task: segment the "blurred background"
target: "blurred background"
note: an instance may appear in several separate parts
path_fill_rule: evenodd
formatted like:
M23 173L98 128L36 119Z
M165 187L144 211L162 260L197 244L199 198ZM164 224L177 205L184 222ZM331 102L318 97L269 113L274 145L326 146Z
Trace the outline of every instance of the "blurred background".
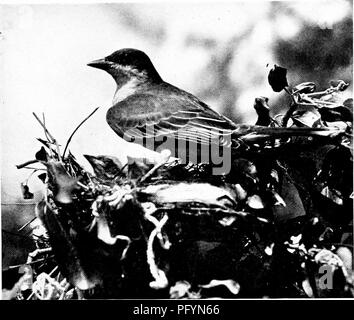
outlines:
M63 147L74 128L96 107L101 108L75 135L70 146L72 153L86 166L81 154L117 154L125 152L119 146L115 135L105 122L105 111L110 107L115 88L114 82L105 72L85 66L92 60L103 57L120 48L129 47L140 49L147 53L164 80L194 94L214 108L237 122L254 123L256 119L253 103L256 96L267 96L270 100L271 111L274 116L286 108L288 101L284 93L273 93L267 81L267 64L278 64L288 69L288 81L291 86L306 81L314 81L320 90L327 88L330 80L339 79L352 83L353 32L352 2L345 0L325 1L234 2L220 3L148 3L132 4L112 3L108 4L0 5L1 168L2 248L3 269L12 264L23 263L32 244L26 237L27 228L20 232L19 228L34 216L34 203L41 198L42 184L35 174L29 178L30 170L17 170L15 165L32 159L41 146L35 138L44 138L43 131L31 112L35 112L41 117L44 112L47 128ZM35 199L22 200L20 184L26 180ZM352 84L344 94L352 97Z

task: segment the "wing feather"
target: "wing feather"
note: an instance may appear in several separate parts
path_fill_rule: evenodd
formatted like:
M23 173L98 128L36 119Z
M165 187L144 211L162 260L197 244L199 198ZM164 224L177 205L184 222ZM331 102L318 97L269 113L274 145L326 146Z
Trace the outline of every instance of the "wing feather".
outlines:
M193 96L168 94L169 95L142 93L144 94L135 94L120 102L108 110L107 115L107 122L118 135L124 138L133 139L155 139L160 140L165 136L179 140L204 144L217 143L223 145L229 144L223 137L230 135L235 128L234 124L228 119L222 116L213 110Z

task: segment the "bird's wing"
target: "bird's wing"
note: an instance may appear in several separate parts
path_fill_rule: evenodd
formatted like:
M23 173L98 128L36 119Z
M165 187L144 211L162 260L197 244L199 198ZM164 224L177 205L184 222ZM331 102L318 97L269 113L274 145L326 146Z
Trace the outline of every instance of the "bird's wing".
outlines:
M128 140L135 139L146 139L153 138L157 140L167 136L173 136L179 140L184 140L204 144L216 143L220 145L225 145L231 143L231 135L236 126L230 120L222 116L213 110L193 96L188 94L151 94L145 93L132 95L109 109L107 113L107 122L118 135Z
M158 145L170 137L179 141L208 145L215 144L220 146L238 148L240 142L251 144L273 138L296 136L327 136L338 133L337 129L330 130L326 128L275 128L247 125L236 125L232 121L221 115L193 96L181 90L177 92L159 92L135 94L111 107L107 113L107 122L116 133L125 140L144 144L146 140L152 140Z

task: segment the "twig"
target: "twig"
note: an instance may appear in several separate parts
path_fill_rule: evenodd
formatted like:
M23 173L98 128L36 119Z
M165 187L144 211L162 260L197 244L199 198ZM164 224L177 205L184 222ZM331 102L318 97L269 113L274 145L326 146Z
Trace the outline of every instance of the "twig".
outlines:
M286 92L289 94L294 104L295 103L296 104L297 103L293 95L287 87L285 87L284 90Z
M321 100L319 99L313 99L313 101L317 104L322 104L334 106L338 105L339 106L338 104L333 102Z
M88 191L90 188L78 181L76 182L78 186L82 187L84 190Z
M33 217L31 220L26 223L21 227L16 231L19 232L20 232L30 224L36 219L37 219L37 217Z
M99 107L98 107L92 111L82 122L78 125L72 133L67 141L66 145L64 149L63 156L64 159L65 157L66 151L71 141L73 136L80 127L99 109Z
M54 255L49 257L43 258L29 262L26 262L25 265L31 265L36 264L40 262L43 262L49 259L53 259L54 257ZM3 272L9 271L10 270L19 268L23 266L25 264L20 264L16 265L12 265L4 269L3 268Z
M295 98L288 88L286 87L285 86L284 91L290 95L292 102L289 109L287 111L282 120L281 126L286 128L288 121L293 113L296 109L298 104Z
M319 106L315 103L308 103L298 102L297 105L301 107L317 107Z
M52 251L52 248L50 247L46 247L48 248L37 249L33 251L28 254L27 262L26 263L33 261L33 258L40 254L44 254Z
M21 169L27 166L28 165L40 162L38 160L34 159L35 160L30 160L22 164L18 165L16 165L17 170L18 169Z
M55 143L55 139L54 138L47 129L43 123L33 111L33 114L36 119L40 124L44 130L46 135L47 136L52 140L50 141L49 142L54 144Z
M45 124L45 117L44 113L42 113L43 123L44 127L46 127ZM49 149L51 156L51 158L54 158L53 153L53 151L51 147ZM49 138L46 129L45 131L45 135L47 139L48 142L49 140Z
M26 235L24 235L13 232L3 229L2 228L2 232L4 232L10 235L11 235L24 238L31 239L32 241L32 236L39 238L39 236L35 235L30 236Z
M56 266L55 266L53 270L48 274L49 276L53 275L55 271L60 267Z
M337 91L339 91L335 89L337 88L329 88L323 91L316 92L310 93L307 94L308 97L313 97L327 95L332 94Z
M28 167L24 167L24 169L27 169L39 171L48 171L46 169L42 168Z
M50 133L47 129L43 122L39 119L37 115L33 112L33 116L34 115L36 119L40 124L43 128L45 132L45 134L53 141L48 141L51 143L55 144L56 146L58 157L60 162L62 162L62 158L61 158L59 146L56 140Z

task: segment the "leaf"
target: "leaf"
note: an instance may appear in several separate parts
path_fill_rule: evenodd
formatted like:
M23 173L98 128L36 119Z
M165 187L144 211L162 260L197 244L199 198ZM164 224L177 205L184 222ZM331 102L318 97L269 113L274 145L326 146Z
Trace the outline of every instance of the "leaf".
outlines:
M82 246L78 240L73 237L70 231L71 230L66 223L63 225L64 221L56 212L52 210L50 206L46 205L44 210L39 210L39 218L47 230L50 237L50 243L60 270L64 277L77 288L81 290L85 290L92 289L97 283L101 282L101 274L96 270L92 270L92 265L97 265L96 259L100 259L100 263L103 263L105 257L102 253L102 251L96 249L94 257L91 255L88 262L82 261ZM81 240L86 248L92 248L98 244L90 238L85 237ZM89 250L85 249L85 253L87 254ZM90 263L90 267L86 266Z
M338 106L340 107L331 108L323 107L318 109L319 112L323 121L332 122L337 121L352 122L353 120L353 114L352 110L347 107L343 106Z
M352 172L353 174L352 166L351 153L348 149L340 147L336 147L327 151L323 160L321 167L321 171L318 177L317 186L317 190L324 196L330 199L336 203L341 202L338 198L346 197L352 190ZM328 185L328 190L324 188Z
M40 150L35 154L35 158L39 161L42 161L47 162L48 158L47 159L47 154L43 146L42 146Z
M337 128L337 129L342 131L343 132L347 131L349 127L347 122L341 121L335 121L331 122L326 122L326 127L331 128ZM342 137L342 142L340 143L344 146L346 146L346 143L347 137Z
M62 164L54 162L49 162L47 166L48 166L48 173L50 177L51 182L55 185L56 189L55 196L56 200L62 203L72 203L72 194L73 190L77 188L77 179L70 177L65 170Z
M32 199L33 199L34 195L34 194L29 191L29 189L28 185L21 183L21 189L22 195L25 200Z
M38 141L42 143L42 144L48 148L50 148L50 143L47 141L43 139L39 138L37 138Z
M305 94L307 93L311 93L315 91L316 87L315 83L311 82L304 82L299 84L293 88L293 93L301 93Z
M306 216L306 212L298 191L296 187L288 177L282 175L280 183L280 189L279 194L284 201L286 205L285 207L280 205L272 207L273 213L275 217L276 221L282 222L302 216Z
M321 115L317 109L313 107L312 107L307 110L303 112L298 112L296 113L291 117L294 122L297 126L304 127L308 127L310 128L319 126L321 122Z
M254 109L256 110L258 117L256 124L257 125L265 126L269 126L271 122L271 118L269 114L270 113L270 109L268 105L268 98L266 97L257 97L255 100L254 105Z
M287 73L287 69L276 65L274 65L274 66L269 72L268 77L268 81L274 92L279 92L288 86L287 78L286 75Z
M343 106L347 108L352 111L353 109L353 99L351 98L346 99L343 103Z
M246 199L247 195L247 193L243 187L239 184L235 184L234 186L236 194L236 199L241 200L242 200Z
M263 209L264 207L264 205L262 200L259 195L254 195L247 198L247 204L250 208L255 209Z
M118 176L121 172L121 168L123 168L123 164L121 163L117 157L109 156L98 156L84 155L84 156L88 161L92 167L96 176L99 178L104 179L113 179Z
M46 173L42 173L38 175L38 178L44 183L45 183L47 175Z

